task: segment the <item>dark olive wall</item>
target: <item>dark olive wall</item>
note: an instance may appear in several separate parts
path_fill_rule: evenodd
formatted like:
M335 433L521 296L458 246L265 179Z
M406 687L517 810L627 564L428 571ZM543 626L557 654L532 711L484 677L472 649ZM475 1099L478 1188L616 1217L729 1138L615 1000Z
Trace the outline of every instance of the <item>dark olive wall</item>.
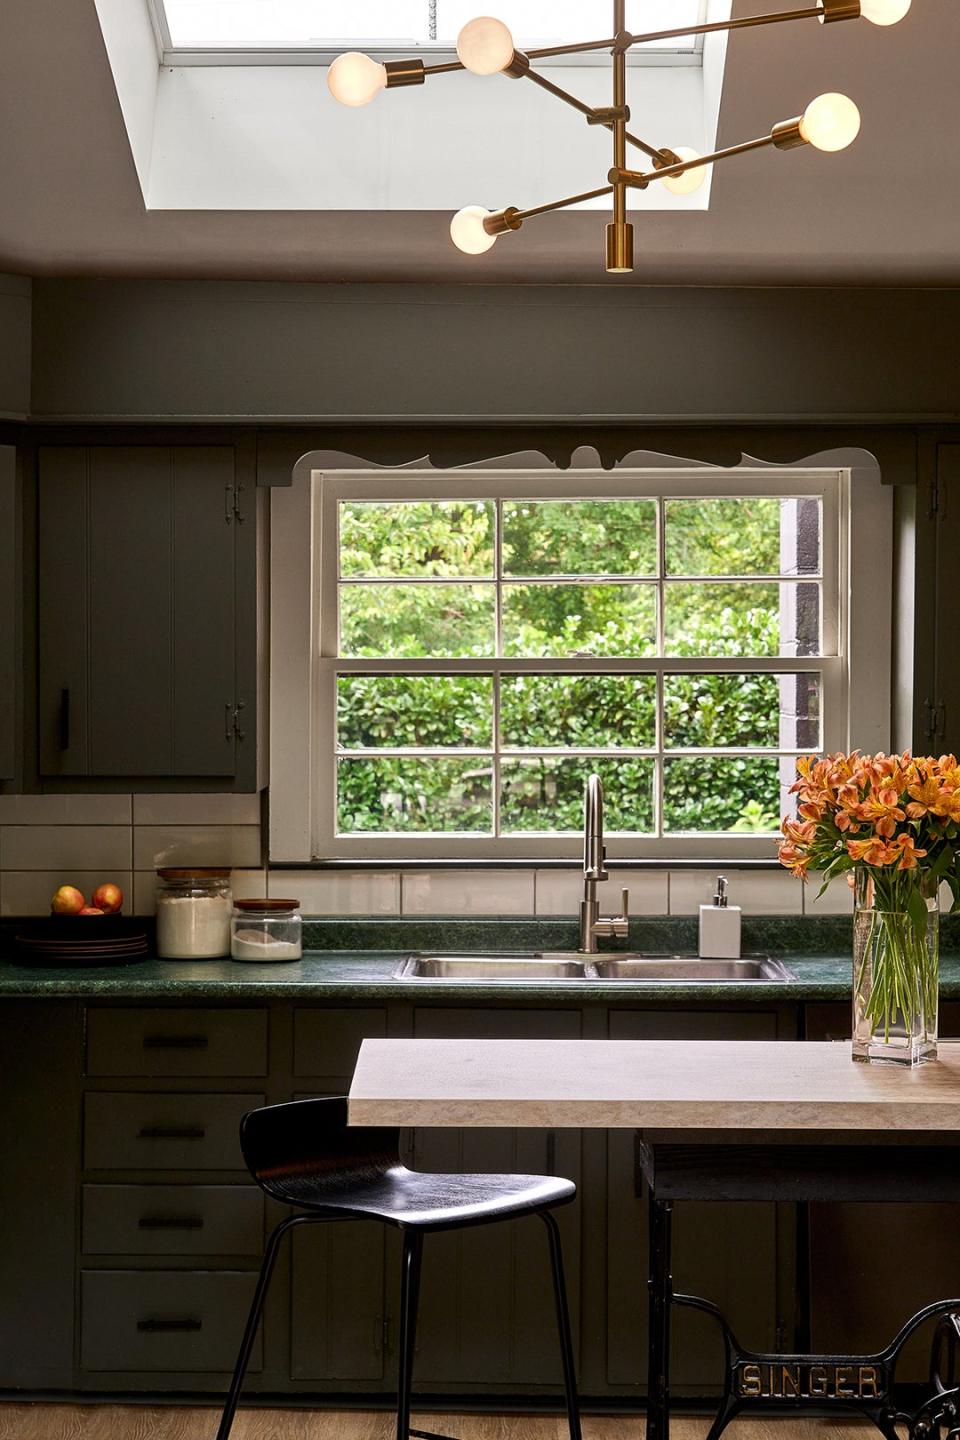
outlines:
M767 289L737 290L570 287L340 286L272 283L40 280L33 282L32 416L36 419L286 422L518 422L688 424L693 421L784 423L947 421L960 417L960 389L954 357L960 325L960 291Z
M0 275L0 419L20 419L27 415L30 408L31 317L31 282L23 278Z

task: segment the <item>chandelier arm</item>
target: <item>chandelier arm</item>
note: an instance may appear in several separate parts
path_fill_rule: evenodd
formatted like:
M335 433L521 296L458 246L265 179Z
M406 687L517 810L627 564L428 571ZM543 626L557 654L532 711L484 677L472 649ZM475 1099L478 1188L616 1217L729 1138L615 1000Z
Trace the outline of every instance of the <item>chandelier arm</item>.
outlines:
M596 116L596 109L580 99L532 69L525 73L525 77L573 108L590 120ZM669 153L651 145L626 130L625 137L627 142L642 151L655 162L669 160ZM613 130L613 121L598 121L608 130Z
M616 36L601 40L563 44L558 46L529 49L525 52L530 59L577 54L606 49L613 49L617 43Z
M671 30L632 34L628 37L630 46L638 45L667 39L701 35L811 18L829 18L826 5L818 5L813 7L764 14L708 23ZM851 5L838 14L836 18L858 18L860 12Z
M648 172L610 169L609 176L611 183L621 183L636 188L645 188L651 181L681 174L689 170L703 167L720 160L777 144L777 137L774 133L721 149L706 155ZM800 122L787 122L794 129ZM782 145L778 148L789 148Z
M423 70L424 75L445 73L457 71L464 71L466 67L458 60L456 61L439 63L431 65L424 65Z
M592 199L598 198L612 193L613 189L612 183L602 187L587 191L555 201L515 212L513 218L519 222L549 212L556 211Z

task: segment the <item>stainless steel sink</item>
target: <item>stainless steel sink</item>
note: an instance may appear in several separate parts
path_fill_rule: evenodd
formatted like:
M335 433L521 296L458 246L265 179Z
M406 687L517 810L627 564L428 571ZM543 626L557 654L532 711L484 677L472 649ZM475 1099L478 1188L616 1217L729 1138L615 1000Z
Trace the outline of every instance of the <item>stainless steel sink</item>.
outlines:
M607 958L598 958L595 963L596 977L601 980L667 981L671 982L762 981L788 983L796 978L782 962L767 956L748 956L737 959L712 959L678 955L619 955Z
M475 983L491 982L520 983L579 981L600 981L675 982L759 981L788 983L796 978L783 963L768 956L746 956L738 960L701 959L695 956L621 953L585 957L576 952L527 952L523 953L483 954L413 955L403 960L394 973L394 978L410 981L422 980Z
M523 954L467 955L414 955L403 961L394 974L396 978L407 980L422 979L456 981L498 981L583 980L586 976L583 961L574 954L527 953Z

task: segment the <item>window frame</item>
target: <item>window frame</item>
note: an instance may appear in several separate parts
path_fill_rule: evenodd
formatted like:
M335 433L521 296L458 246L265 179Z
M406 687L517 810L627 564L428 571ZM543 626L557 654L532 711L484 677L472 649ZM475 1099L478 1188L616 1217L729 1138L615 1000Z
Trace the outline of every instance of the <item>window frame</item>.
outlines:
M849 468L815 466L738 467L734 469L674 466L557 472L541 469L475 467L465 471L398 470L313 471L309 482L312 523L311 730L308 819L311 858L344 861L470 861L575 859L583 843L577 835L533 834L497 837L472 835L408 833L339 835L335 834L336 672L449 674L534 671L568 674L593 673L816 673L821 676L822 739L825 750L845 748L849 731L849 561L851 480ZM343 660L336 658L338 579L336 506L341 499L419 500L509 498L644 498L652 494L666 497L819 496L822 504L822 655L798 657L651 657L638 659L544 660ZM704 832L689 834L608 836L610 859L734 859L771 858L770 836Z

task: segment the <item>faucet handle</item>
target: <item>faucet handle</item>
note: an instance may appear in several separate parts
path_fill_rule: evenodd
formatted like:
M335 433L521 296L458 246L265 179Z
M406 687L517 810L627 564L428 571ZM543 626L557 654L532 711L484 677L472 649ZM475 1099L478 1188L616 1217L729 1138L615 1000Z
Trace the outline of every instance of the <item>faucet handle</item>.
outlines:
M627 920L629 917L629 888L623 887L621 891L621 907L620 918Z

